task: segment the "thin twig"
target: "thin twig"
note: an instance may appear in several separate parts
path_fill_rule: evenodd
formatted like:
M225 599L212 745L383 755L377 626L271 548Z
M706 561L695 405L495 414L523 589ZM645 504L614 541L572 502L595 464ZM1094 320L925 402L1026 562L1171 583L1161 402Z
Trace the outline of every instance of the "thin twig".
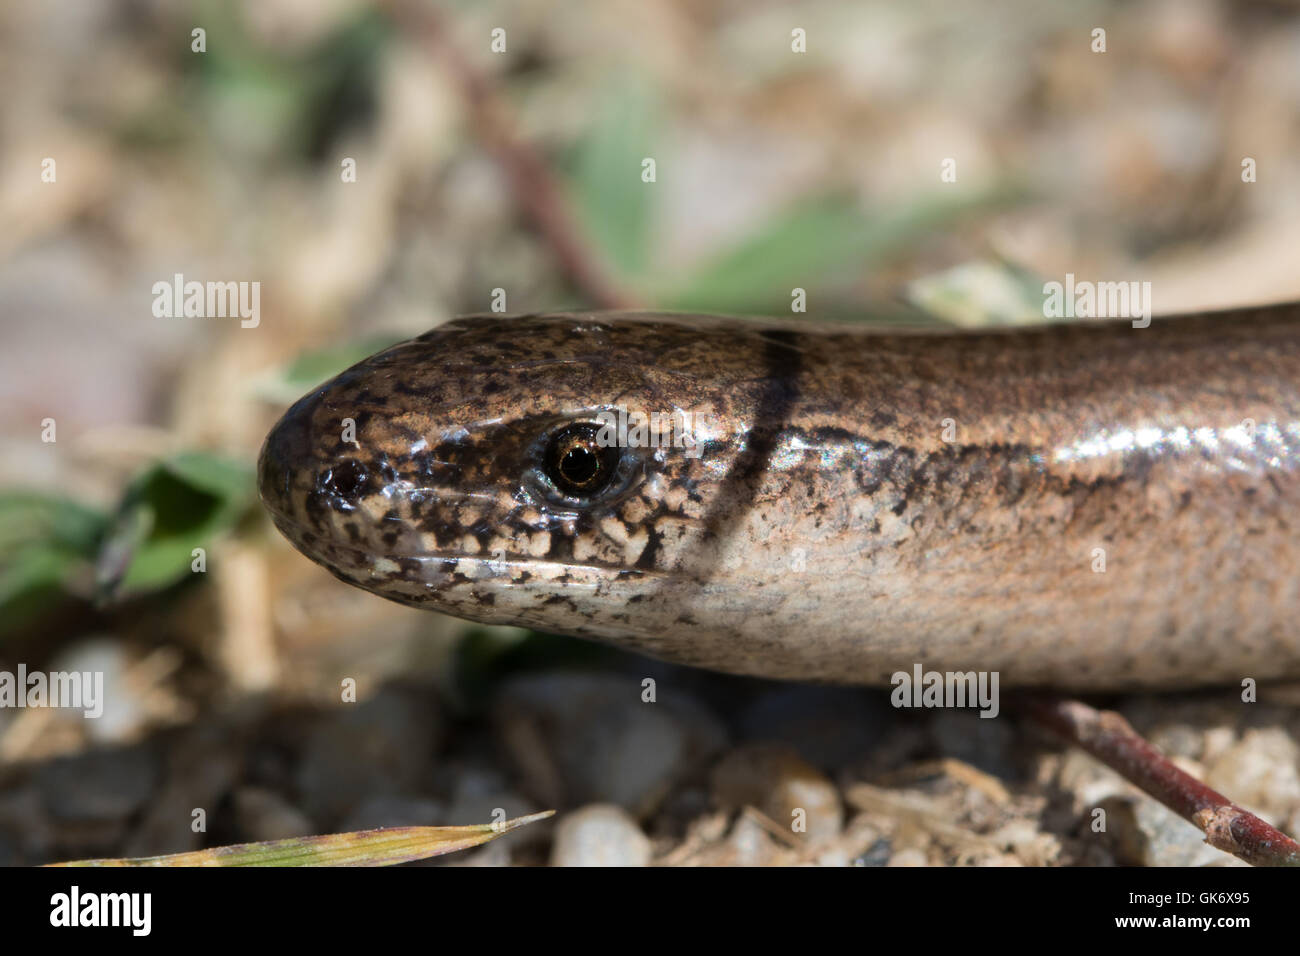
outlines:
M599 309L632 308L634 301L607 272L602 259L588 244L565 196L565 190L538 152L515 133L504 98L488 78L472 66L449 36L437 11L427 4L398 0L385 4L395 21L409 33L419 36L435 58L445 66L459 90L480 138L497 158L507 178L515 200L547 242L567 279Z
M1300 866L1300 844L1180 769L1141 736L1116 712L1097 710L1077 700L1043 697L1024 700L1021 707L1041 724L1093 755L1145 792L1201 829L1210 845L1258 866Z

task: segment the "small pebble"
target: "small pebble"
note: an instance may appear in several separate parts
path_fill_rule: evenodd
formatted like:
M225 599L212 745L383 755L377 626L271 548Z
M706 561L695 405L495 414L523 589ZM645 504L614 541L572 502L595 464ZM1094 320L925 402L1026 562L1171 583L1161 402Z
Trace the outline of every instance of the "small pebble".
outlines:
M923 867L929 865L929 861L923 851L913 848L899 850L891 857L886 866L891 867Z
M1205 769L1205 781L1209 786L1226 794L1236 803L1269 818L1270 822L1278 823L1294 808L1300 805L1300 747L1282 727L1251 728L1233 745L1227 748Z
M13 789L0 790L0 835L13 855L12 865L26 865L53 862L53 846L56 838L55 824L41 808L39 794L33 786L21 786Z
M866 867L879 867L887 865L892 855L893 850L891 841L887 837L882 837L874 842L866 852L853 861L854 865Z
M312 835L317 830L307 816L274 791L258 787L246 786L235 790L233 797L236 825L244 840L251 842L282 839Z
M701 768L726 744L726 732L717 719L693 698L658 687L656 702L645 702L640 679L615 675L552 673L518 678L502 688L494 708L494 718L528 791L557 806L601 802L623 806L639 818L658 806L676 784Z
M1144 797L1114 797L1103 802L1102 807L1106 812L1106 834L1110 839L1117 859L1121 864L1152 867L1230 865L1234 858L1206 844L1201 833L1196 827L1154 800Z
M96 822L120 820L135 813L155 791L159 770L155 752L143 746L126 748L98 749L74 756L57 758L42 766L37 773L36 782L44 805L52 817L64 822Z
M386 686L369 699L337 704L338 712L316 725L309 735L294 779L306 813L330 829L361 800L376 795L418 792L430 773L431 765L443 737L441 716L432 691L423 688L401 689Z
M172 746L166 757L165 780L150 797L120 855L132 857L150 856L197 850L206 840L206 827L212 812L233 788L240 777L243 765L238 742L227 728L206 723L169 738ZM194 829L200 818L203 822L202 828Z
M752 744L734 750L715 767L711 779L713 795L719 805L726 808L756 807L774 822L814 841L832 838L839 833L843 822L843 807L836 787L825 775L809 764L793 749L783 744Z
M92 741L103 743L122 743L138 738L147 718L138 690L128 686L126 679L129 663L121 643L114 638L102 637L81 641L67 648L50 663L49 671L97 675L94 681L102 680L98 687L100 699L97 703L99 716L89 719L84 718L81 710L61 710L57 713L62 719L83 721L86 732Z
M608 804L591 804L564 816L556 826L550 863L556 866L591 866L636 867L649 865L652 851L651 843L631 816L620 807Z
M736 820L726 841L725 854L718 862L732 866L765 866L780 865L791 860L792 854L788 849L778 844L775 837L751 814L742 814Z

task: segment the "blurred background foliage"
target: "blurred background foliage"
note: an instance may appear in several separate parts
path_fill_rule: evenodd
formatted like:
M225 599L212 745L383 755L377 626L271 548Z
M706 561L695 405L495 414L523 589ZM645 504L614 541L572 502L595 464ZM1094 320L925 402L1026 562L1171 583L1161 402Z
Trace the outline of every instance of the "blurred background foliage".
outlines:
M101 626L108 608L190 579L191 549L217 541L253 512L250 460L277 407L371 351L461 312L485 310L493 288L505 288L511 312L591 307L590 291L568 283L474 126L477 104L460 94L467 73L487 85L523 145L550 166L588 254L630 304L686 310L787 315L793 287L807 289L812 319L975 324L1033 319L1042 277L1075 273L1153 277L1164 311L1300 293L1294 262L1299 30L1289 4L1172 3L986 4L958 13L934 2L913 5L673 3L448 4L145 2L85 6L66 0L3 13L4 74L24 77L24 95L6 106L0 313L6 332L0 522L0 634L14 635L71 601ZM259 329L216 320L154 319L148 308L151 283L180 272L194 278L258 278L266 295ZM1243 189L1237 162L1248 154L1262 164L1261 182ZM1093 26L1108 28L1108 52L1090 51ZM41 159L58 162L58 183L39 182ZM792 28L807 30L808 53L791 52ZM452 61L427 36L430 9ZM957 183L940 182L940 162L957 160ZM44 418L58 423L57 443L38 440ZM357 183L341 181L343 157L357 161ZM506 52L489 48L496 26L506 27ZM655 159L656 182L641 181L643 159ZM204 52L191 49L196 25L206 31Z
M294 397L377 348L462 313L488 310L494 288L506 289L509 312L589 308L600 303L568 278L482 133L464 79L478 77L517 138L553 175L591 262L632 305L789 316L792 288L808 290L808 319L975 325L1031 319L1041 304L1041 276L1150 279L1159 312L1300 297L1300 11L1290 2L1162 2L784 3L725 0L385 3L362 0L201 0L197 2L48 0L0 9L0 83L11 92L0 109L0 443L0 664L42 662L83 643L108 644L129 669L162 645L180 650L155 704L113 725L120 741L134 740L234 694L333 701L341 673L372 684L397 674L461 672L463 701L475 701L494 673L555 659L606 660L604 651L502 629L475 628L385 603L336 583L274 535L256 507L251 467L264 432ZM261 281L262 322L154 318L151 286L179 272L188 279ZM12 745L0 759L34 759L77 750L89 731L70 723ZM1258 161L1259 182L1241 183L1242 157ZM1107 52L1091 52L1091 30L1107 29ZM40 181L43 158L57 160L57 183ZM794 27L807 30L807 53L791 53ZM956 159L957 182L940 181L941 162ZM491 30L506 29L506 52L491 51ZM206 571L193 574L193 548L207 549ZM356 160L357 182L342 182L341 163ZM656 160L656 182L641 181L644 158ZM206 52L191 50L193 28L205 29ZM41 440L47 418L58 424L55 443ZM0 712L0 742L14 724Z
M591 260L631 304L685 310L787 315L793 287L808 290L811 318L896 323L955 321L967 325L1033 319L1042 277L1069 272L1154 276L1164 310L1294 295L1295 147L1300 33L1288 4L1139 3L1135 6L986 4L958 13L941 5L672 3L447 4L143 2L85 6L68 1L4 12L5 74L25 76L24 96L6 107L0 317L6 327L3 496L0 500L0 634L13 635L72 599L90 614L190 579L191 549L217 541L252 511L251 457L276 408L369 352L460 312L485 310L493 288L505 288L511 312L591 307L589 290L568 284L492 153L475 134L475 103L460 95L466 73L486 84L523 145L550 166ZM218 320L157 320L147 310L151 283L179 272L194 278L256 278L264 284L264 320L256 331ZM1232 260L1232 283L1216 281L1207 303L1204 263L1214 256ZM1263 165L1262 182L1243 189L1237 159L1251 154ZM430 9L442 42L458 48L452 63L427 36ZM39 422L49 416L60 427L57 444L39 442ZM57 184L39 182L40 160L59 162ZM1093 26L1108 28L1108 52L1090 51ZM957 183L940 182L940 162L957 160ZM808 53L791 52L793 28L807 30ZM343 157L357 161L357 183L341 181ZM496 26L506 28L506 52L489 48ZM656 182L641 181L643 159L655 159ZM192 50L194 27L205 30L203 53ZM1250 254L1258 269L1235 269Z

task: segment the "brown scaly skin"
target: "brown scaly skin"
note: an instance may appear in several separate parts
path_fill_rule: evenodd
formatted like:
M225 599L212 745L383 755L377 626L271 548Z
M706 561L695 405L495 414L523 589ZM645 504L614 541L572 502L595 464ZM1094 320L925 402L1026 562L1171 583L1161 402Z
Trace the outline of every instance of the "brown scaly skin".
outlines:
M302 552L343 579L387 598L468 618L596 638L683 663L782 678L885 684L896 670L996 670L1004 683L1083 689L1155 688L1300 675L1300 540L1292 526L1300 500L1300 305L1156 320L1144 330L1125 322L969 333L890 333L800 324L781 326L689 315L601 313L460 319L363 361L295 404L268 437L259 466L262 497L277 525ZM547 479L546 438L567 424L615 406L650 413L692 412L703 455L691 457L681 448L622 448L613 486L585 501L561 496ZM355 420L355 443L342 441L345 418Z

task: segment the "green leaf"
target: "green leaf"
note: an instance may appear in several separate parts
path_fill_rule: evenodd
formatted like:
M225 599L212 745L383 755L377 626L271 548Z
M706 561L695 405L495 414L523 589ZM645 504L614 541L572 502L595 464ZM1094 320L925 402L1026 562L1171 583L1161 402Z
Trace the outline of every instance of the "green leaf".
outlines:
M68 498L36 492L17 491L0 494L0 636L16 631L77 590L76 584L81 579L89 581L98 544L106 529L108 520L104 514Z
M601 250L610 263L625 276L636 277L644 272L649 245L652 192L655 186L641 181L643 159L651 157L662 163L662 156L656 155L652 146L662 141L658 134L658 110L648 82L631 79L620 84L604 97L595 121L577 147L571 175L573 194L579 217L587 231L591 246Z
M207 32L206 51L202 56L183 55L182 64L197 75L208 127L236 133L240 142L231 145L237 149L252 145L268 154L288 151L318 159L344 125L360 121L373 110L375 78L390 29L379 12L362 8L312 45L291 51L267 42L249 27L238 6L218 0L203 0L197 20ZM190 44L187 26L183 49Z
M206 547L214 538L231 528L248 511L255 497L252 469L245 464L203 453L185 453L152 466L132 482L97 558L100 599L117 599L167 587L190 574L193 548Z
M814 289L860 273L875 263L933 235L936 230L978 210L1004 205L1020 197L1018 191L1005 187L953 198L941 193L902 208L868 214L846 197L828 197L799 205L779 215L749 239L712 261L677 287L666 288L658 298L675 309L730 312L786 312L789 308L792 288Z
M38 492L14 491L0 494L0 555L36 543L49 544L69 550L90 554L103 530L106 518L103 513L66 497Z
M183 452L160 464L160 468L168 472L182 482L226 502L246 502L252 495L252 472L246 463L202 452Z

